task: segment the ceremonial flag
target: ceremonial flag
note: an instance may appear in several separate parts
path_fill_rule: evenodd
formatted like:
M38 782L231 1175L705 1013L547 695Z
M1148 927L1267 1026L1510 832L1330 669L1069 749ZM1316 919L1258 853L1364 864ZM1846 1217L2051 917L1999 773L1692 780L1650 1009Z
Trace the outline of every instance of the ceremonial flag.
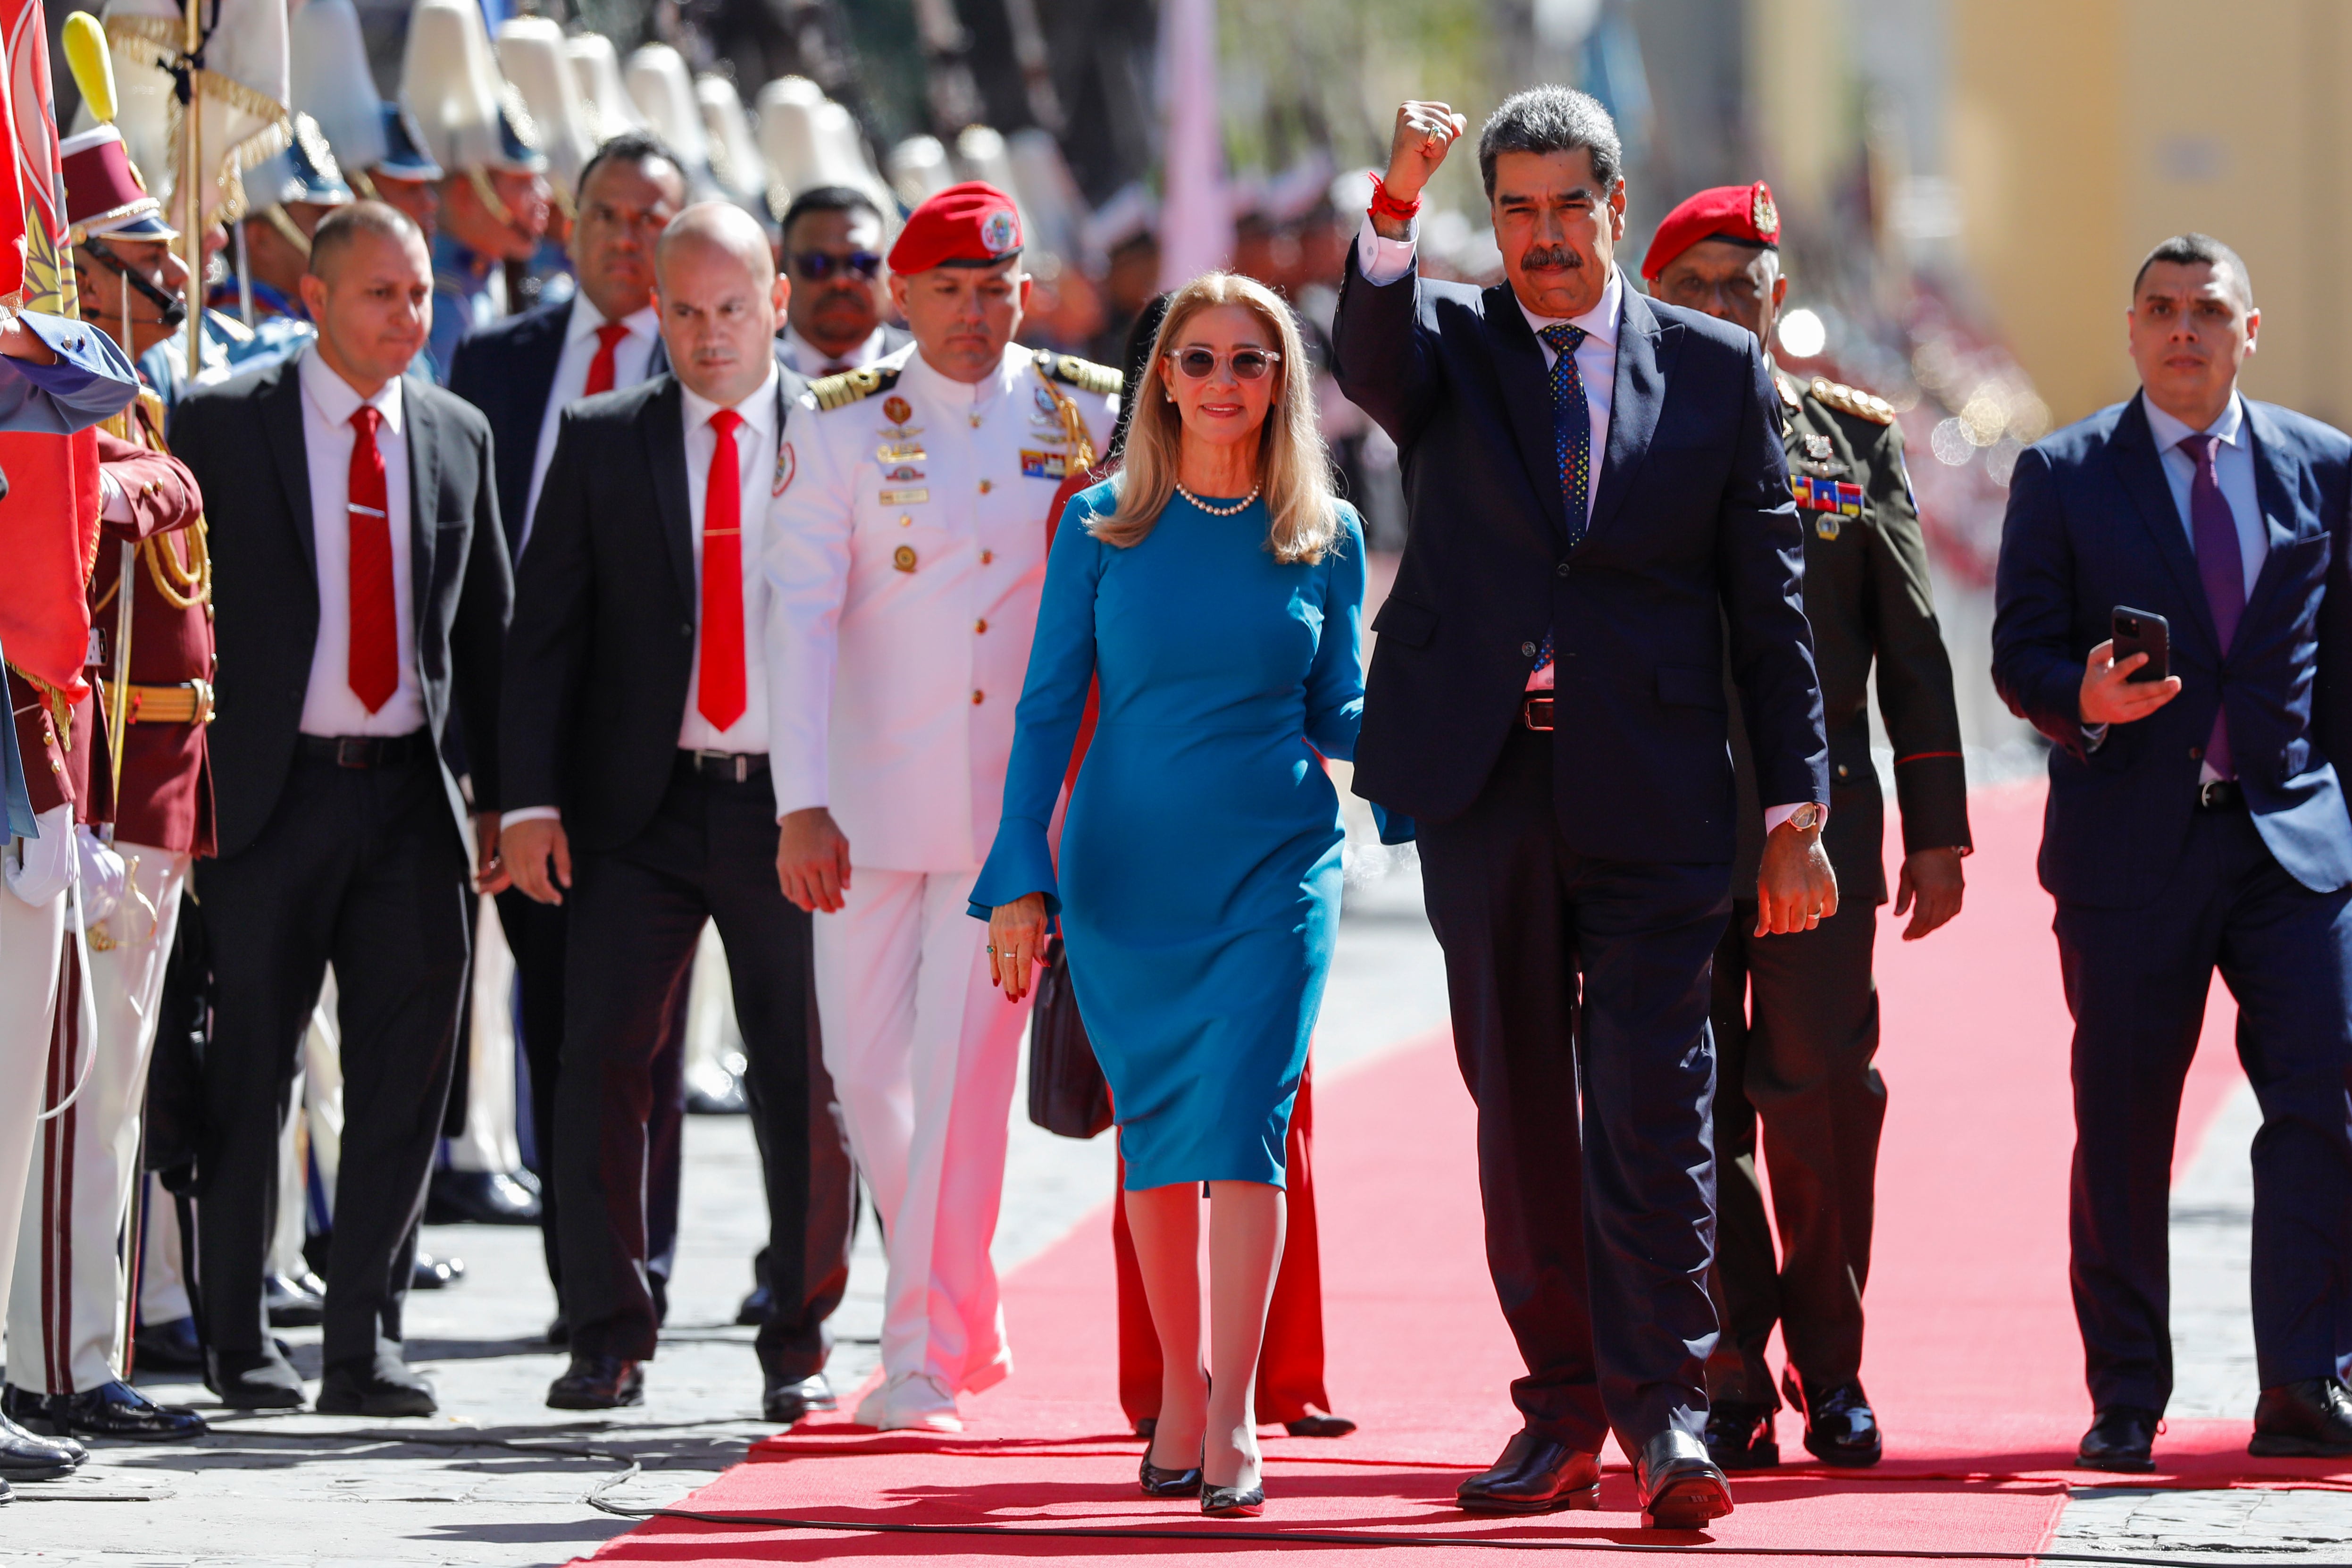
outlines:
M78 701L89 690L82 674L89 641L87 586L98 543L99 470L94 431L70 437L0 431L0 472L6 474L7 494L0 501L0 561L6 562L11 591L0 596L0 644L16 668ZM63 316L76 314L70 269L61 264L65 208L42 0L0 0L0 50L5 50L6 104L0 117L9 173L0 182L0 278L26 309Z

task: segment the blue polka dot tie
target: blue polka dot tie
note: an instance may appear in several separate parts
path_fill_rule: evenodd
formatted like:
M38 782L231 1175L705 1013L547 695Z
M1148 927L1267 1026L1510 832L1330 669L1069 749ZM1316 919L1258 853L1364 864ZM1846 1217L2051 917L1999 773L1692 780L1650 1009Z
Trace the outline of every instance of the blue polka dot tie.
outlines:
M1582 539L1587 529L1590 489L1591 431L1586 395L1573 355L1587 335L1584 330L1565 322L1554 322L1541 329L1539 335L1556 355L1549 378L1557 461L1563 490L1568 542L1570 549ZM1533 668L1540 671L1553 659L1553 636L1547 630Z

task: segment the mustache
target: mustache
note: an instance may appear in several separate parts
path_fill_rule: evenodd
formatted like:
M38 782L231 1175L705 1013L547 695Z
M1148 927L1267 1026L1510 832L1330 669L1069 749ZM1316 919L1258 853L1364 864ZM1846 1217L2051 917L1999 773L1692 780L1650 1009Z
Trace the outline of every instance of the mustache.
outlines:
M1586 264L1581 255L1564 244L1532 246L1522 254L1522 268L1528 270L1574 270L1581 268Z

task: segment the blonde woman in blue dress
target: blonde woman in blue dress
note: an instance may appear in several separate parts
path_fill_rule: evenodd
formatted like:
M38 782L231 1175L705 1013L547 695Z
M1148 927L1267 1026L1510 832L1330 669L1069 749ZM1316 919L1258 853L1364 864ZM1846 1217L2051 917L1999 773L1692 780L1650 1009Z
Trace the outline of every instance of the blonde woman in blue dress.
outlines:
M1000 832L972 895L973 914L989 920L992 973L1010 995L1025 994L1053 913L1060 916L1080 1010L1111 1088L1127 1173L1123 1196L1166 1369L1160 1414L1140 1472L1148 1495L1194 1497L1213 1517L1252 1516L1264 1505L1252 1395L1268 1301L1284 1239L1285 1136L1331 955L1340 901L1340 810L1322 759L1351 757L1362 711L1360 521L1333 495L1299 331L1286 305L1255 280L1213 272L1176 291L1139 389L1121 476L1075 496L1055 539L1014 740ZM1093 679L1100 678L1100 716L1068 805L1057 873L1046 833ZM1197 1261L1200 1184L1209 1184L1210 1311L1204 1371Z

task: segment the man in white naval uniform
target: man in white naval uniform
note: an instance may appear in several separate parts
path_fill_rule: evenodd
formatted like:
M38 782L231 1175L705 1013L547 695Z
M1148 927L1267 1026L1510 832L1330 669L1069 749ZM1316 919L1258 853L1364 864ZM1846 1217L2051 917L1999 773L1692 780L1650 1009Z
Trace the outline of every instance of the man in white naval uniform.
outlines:
M840 1094L854 1153L883 1223L889 1266L882 1337L883 1382L857 1411L858 1422L886 1429L961 1430L956 1396L1000 1383L1012 1368L990 1246L997 1216L1019 1037L1028 1011L990 986L983 929L966 913L968 895L993 837L1045 570L1047 511L1057 486L1110 437L1119 375L1105 368L1013 345L1028 289L1013 199L971 182L939 193L912 213L889 257L892 292L916 342L872 365L817 382L790 421L764 559L772 591L769 635L772 756L781 824L778 870L787 898L812 911L824 1058Z

